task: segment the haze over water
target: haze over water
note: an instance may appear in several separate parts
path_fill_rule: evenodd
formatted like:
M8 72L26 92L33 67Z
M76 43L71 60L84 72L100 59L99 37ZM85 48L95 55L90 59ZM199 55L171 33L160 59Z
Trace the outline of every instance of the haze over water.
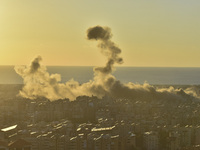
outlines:
M200 83L200 68L176 68L168 67L170 68L152 67L116 67L116 72L115 70L114 75L116 78L124 83L130 82L143 84L146 80L149 84L166 85L199 85ZM61 74L61 82L65 82L73 78L75 80L79 82L79 83L83 83L88 81L92 79L93 75L93 67L84 67L56 66L48 66L47 69L50 74L55 73ZM14 66L0 66L0 84L24 84L22 79L19 75L18 76L14 70Z

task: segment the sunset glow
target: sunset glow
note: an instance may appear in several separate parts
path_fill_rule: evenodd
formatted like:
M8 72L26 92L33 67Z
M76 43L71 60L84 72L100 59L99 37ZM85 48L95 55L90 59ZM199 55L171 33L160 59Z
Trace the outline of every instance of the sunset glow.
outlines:
M184 0L166 1L132 1L128 0L124 1L113 0L107 1L106 0L98 1L87 0L83 1L79 0L75 1L55 0L21 0L17 1L13 0L2 0L0 6L0 17L1 21L0 36L0 65L15 65L28 64L33 57L40 55L43 57L43 64L48 65L77 66L90 66L103 65L104 60L95 44L87 41L85 32L88 27L97 25L108 26L112 29L113 36L113 40L119 45L122 50L122 55L125 63L121 66L144 66L177 67L200 67L200 50L199 52L200 44L199 40L200 36L199 22L200 12L199 8L200 1L196 0L188 1Z

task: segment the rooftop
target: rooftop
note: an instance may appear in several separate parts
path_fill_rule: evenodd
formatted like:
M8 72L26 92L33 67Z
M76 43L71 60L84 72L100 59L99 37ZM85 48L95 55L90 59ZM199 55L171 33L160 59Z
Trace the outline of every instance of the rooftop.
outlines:
M11 126L6 128L1 129L1 131L6 132L14 129L18 126L16 125Z

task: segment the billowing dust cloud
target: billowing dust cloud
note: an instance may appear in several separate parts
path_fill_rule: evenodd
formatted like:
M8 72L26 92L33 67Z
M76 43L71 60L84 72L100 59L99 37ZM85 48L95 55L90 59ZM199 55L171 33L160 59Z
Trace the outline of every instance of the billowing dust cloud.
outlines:
M24 82L24 86L19 95L26 98L34 99L38 97L45 97L51 100L55 100L68 98L71 100L75 100L79 96L85 95L90 96L96 96L100 98L106 95L115 98L129 98L139 100L150 100L157 99L176 100L176 99L180 100L190 98L195 98L199 96L199 94L195 88L189 88L185 90L180 89L176 89L172 87L168 88L161 88L159 89L146 83L142 85L140 84L129 83L125 84L116 79L112 74L114 70L114 64L119 64L123 63L123 59L120 57L121 49L111 40L112 36L111 29L107 27L96 26L88 29L87 32L87 40L95 40L98 42L98 46L101 50L102 54L107 57L107 64L103 67L94 67L94 75L93 79L86 83L80 84L72 79L65 83L61 83L61 76L58 74L49 74L45 66L41 65L42 58L39 56L34 59L29 66L16 66L15 71L23 78Z

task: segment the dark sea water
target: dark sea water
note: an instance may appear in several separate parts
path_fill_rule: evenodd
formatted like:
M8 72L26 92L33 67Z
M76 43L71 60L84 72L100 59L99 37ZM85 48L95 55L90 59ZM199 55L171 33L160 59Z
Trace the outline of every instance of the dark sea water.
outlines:
M117 67L115 73L114 71L114 75L116 78L124 83L130 82L143 84L144 82L148 82L149 84L164 85L200 85L200 68L171 68L149 67ZM93 67L80 67L58 66L59 67L52 66L48 66L47 69L49 73L56 73L61 74L62 82L65 82L73 78L73 79L82 83L86 82L92 79L93 77ZM16 74L14 70L14 66L0 66L0 84L22 84L23 82L22 78L18 75Z

